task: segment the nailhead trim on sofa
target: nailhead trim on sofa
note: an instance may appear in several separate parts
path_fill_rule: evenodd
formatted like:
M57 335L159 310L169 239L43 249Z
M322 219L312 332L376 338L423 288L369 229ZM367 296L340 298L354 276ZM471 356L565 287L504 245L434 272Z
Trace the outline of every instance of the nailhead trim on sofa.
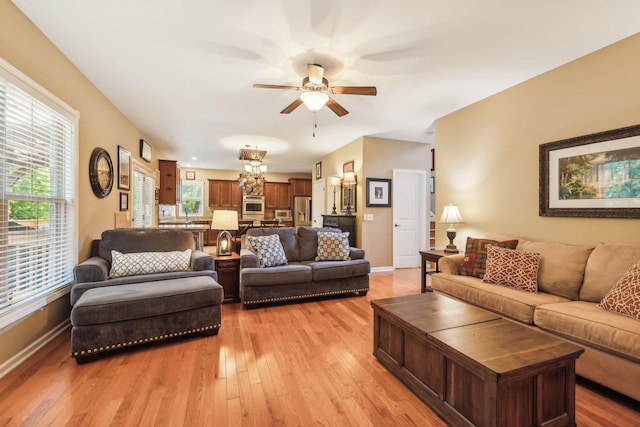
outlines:
M258 304L265 303L286 301L318 297L331 295L346 294L351 294L359 292L364 292L369 290L369 288L360 288L358 289L340 290L306 294L272 298L244 301L244 305Z

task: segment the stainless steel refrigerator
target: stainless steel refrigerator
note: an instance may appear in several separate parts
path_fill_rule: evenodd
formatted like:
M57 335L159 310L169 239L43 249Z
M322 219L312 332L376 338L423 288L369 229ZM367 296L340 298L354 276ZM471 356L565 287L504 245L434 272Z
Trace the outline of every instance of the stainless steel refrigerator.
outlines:
M293 207L292 214L294 226L312 226L312 198L305 196L295 196L293 199Z

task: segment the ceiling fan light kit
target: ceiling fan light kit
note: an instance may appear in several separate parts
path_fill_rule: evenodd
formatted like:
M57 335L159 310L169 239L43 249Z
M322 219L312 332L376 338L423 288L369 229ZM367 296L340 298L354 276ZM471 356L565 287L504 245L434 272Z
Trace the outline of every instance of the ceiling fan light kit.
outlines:
M315 113L325 105L337 115L340 117L350 113L328 94L363 95L373 96L377 95L377 89L373 86L330 86L328 81L324 76L324 71L323 67L317 64L307 64L308 76L304 78L300 87L284 85L253 84L253 88L261 88L291 90L298 90L303 92L298 98L280 112L282 114L289 114L299 106L304 103L307 108L314 113L314 137L316 128Z

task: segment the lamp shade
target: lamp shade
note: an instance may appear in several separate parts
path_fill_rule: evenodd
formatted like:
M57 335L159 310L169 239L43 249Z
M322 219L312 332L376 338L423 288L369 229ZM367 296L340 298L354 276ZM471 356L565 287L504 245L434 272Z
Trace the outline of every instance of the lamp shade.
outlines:
M354 184L356 181L354 172L346 172L344 175L343 179L343 183L346 184Z
M332 176L328 178L328 185L332 187L340 187L341 183L341 179L337 176Z
M211 225L211 229L222 230L238 230L238 214L236 211L228 210L214 210Z
M326 103L329 99L329 97L326 93L315 91L310 91L302 93L300 97L305 105L310 111L315 112L321 109Z
M448 204L450 205L445 206L441 217L439 223L454 224L463 223L464 221L461 215L457 206L453 204Z

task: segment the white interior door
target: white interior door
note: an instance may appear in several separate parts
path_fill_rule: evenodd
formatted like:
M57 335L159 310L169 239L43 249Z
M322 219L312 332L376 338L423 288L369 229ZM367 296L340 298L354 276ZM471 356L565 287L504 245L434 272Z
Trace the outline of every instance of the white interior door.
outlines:
M325 186L325 179L319 179L314 182L312 202L312 216L313 220L312 225L314 227L322 227L323 221L322 216L325 212L326 201Z
M413 170L393 170L393 260L394 268L400 268L419 267L421 258L418 251L427 248L427 207L429 203L429 194L427 190L427 171Z

